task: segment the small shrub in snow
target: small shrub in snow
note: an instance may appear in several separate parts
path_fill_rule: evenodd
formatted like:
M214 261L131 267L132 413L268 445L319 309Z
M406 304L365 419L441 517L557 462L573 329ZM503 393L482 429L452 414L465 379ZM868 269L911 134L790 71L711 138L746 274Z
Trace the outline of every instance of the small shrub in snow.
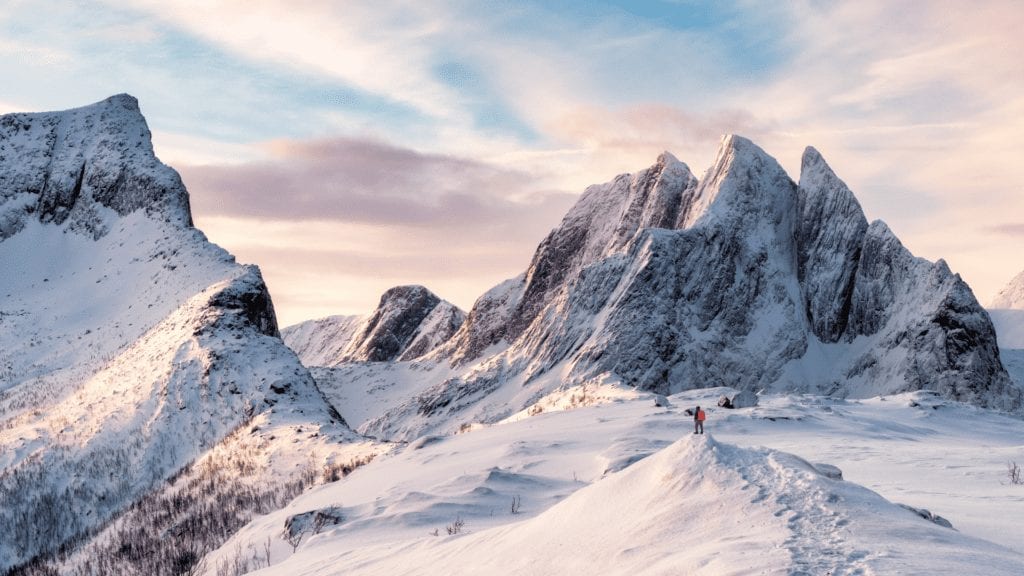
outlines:
M1024 485L1024 476L1022 476L1022 472L1020 466L1015 462L1008 462L1008 468L1007 472L1009 481L1011 485Z
M511 512L514 515L519 513L521 508L521 498L518 494L512 497Z
M361 466L368 464L373 460L375 455L371 454L366 456L354 458L347 462L326 463L323 468L322 475L323 484L337 481L347 476L353 471Z
M450 524L446 526L446 530L449 535L455 535L461 533L465 525L465 521L458 515L455 520Z

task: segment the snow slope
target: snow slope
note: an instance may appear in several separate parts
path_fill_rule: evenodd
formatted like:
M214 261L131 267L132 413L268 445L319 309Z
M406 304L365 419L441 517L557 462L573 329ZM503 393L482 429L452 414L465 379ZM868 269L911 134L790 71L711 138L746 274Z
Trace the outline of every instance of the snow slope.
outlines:
M272 463L263 478L299 474L292 461L274 455L317 447L324 458L355 437L325 400L306 369L279 338L273 305L257 268L240 264L191 226L187 194L176 173L154 157L148 131L135 99L123 94L74 111L0 116L0 277L0 500L0 570L85 538L249 422L263 421L261 457ZM273 440L284 428L307 430L287 445Z
M1021 272L1008 283L991 302L988 312L997 333L1001 356L1003 363L1011 377L1019 386L1024 387L1024 272Z
M1024 491L1005 482L1005 461L1023 456L1024 422L923 392L858 401L806 396L765 396L758 407L735 410L709 409L708 436L694 436L686 407L711 406L726 389L685 392L670 397L671 408L656 407L652 395L621 387L592 392L593 404L563 401L587 395L581 390L566 391L545 404L577 407L561 411L544 410L453 436L426 436L364 467L345 480L305 494L284 509L254 521L208 559L208 563L224 562L270 537L270 566L257 574L555 574L578 573L627 574L1019 574L1024 565L1024 543L1017 522L1024 509ZM281 537L288 517L329 510L339 521L305 533L295 549ZM927 510L952 522L953 529L932 522L892 502ZM828 477L831 468L820 461L839 467L845 480Z

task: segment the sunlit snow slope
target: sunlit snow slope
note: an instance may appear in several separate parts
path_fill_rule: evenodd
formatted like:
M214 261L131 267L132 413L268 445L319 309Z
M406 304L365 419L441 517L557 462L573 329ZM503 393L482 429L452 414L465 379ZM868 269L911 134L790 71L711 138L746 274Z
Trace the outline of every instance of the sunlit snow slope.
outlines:
M1023 422L924 392L857 401L805 396L764 396L759 407L731 410L714 407L718 395L736 393L726 389L699 390L670 396L671 407L657 407L652 395L614 386L566 390L507 421L452 436L425 436L363 468L345 480L303 495L283 510L257 519L208 559L223 565L270 538L269 566L257 574L319 575L478 574L887 574L1019 574L1024 564L1024 542L1016 524L1024 508L1024 492L1006 482L1005 460L1020 456ZM312 518L319 513L332 519L318 528L306 523L290 544L284 537L289 518ZM708 408L707 436L695 436L686 410L698 404ZM952 529L921 515L952 522ZM255 566L267 566L262 552Z

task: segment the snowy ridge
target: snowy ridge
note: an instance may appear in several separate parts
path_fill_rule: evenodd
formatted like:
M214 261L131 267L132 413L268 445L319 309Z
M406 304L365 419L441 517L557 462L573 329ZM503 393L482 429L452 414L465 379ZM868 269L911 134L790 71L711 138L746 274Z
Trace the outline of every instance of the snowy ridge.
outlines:
M365 322L366 318L355 315L337 315L314 320L305 321L282 329L282 337L287 345L295 352L305 366L328 366L338 363L345 354L345 350L349 347L358 328Z
M991 302L988 311L997 332L1000 348L1017 350L1024 349L1024 272L1021 272L1010 281L997 295ZM1023 386L1022 378L1015 378ZM1011 375L1015 371L1011 370Z
M367 316L336 316L304 322L287 328L283 331L283 339L299 356L306 366L332 367L348 362L377 362L397 360L411 360L428 353L445 341L460 328L465 318L465 313L450 303L441 299L423 286L398 286L388 290L383 294L375 311Z
M994 297L988 308L999 309L1011 309L1024 310L1024 270L1016 276Z
M714 398L735 391L716 389L685 392L670 397L671 408L656 407L650 394L634 392L600 403L479 428L459 435L422 437L343 481L306 493L284 509L255 520L207 559L213 564L252 557L249 544L258 545L271 535L270 566L256 573L322 576L333 574L564 574L568 573L653 574L1016 574L1024 563L1024 547L1013 525L1021 504L1016 487L998 483L1006 457L1017 452L1022 422L942 399L924 392L864 401L765 395L759 407L736 410L709 408L708 437L694 436L687 406L714 406ZM342 521L305 534L295 550L279 536L288 518L328 510ZM930 522L878 494L949 519L955 530ZM446 533L459 519L464 523L454 534ZM971 418L977 428L958 425Z

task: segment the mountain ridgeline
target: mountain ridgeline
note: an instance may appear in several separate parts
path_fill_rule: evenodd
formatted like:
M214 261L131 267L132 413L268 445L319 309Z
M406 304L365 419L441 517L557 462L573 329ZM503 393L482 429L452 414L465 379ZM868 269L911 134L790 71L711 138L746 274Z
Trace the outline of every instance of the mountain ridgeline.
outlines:
M588 188L560 224L541 243L525 273L490 290L476 302L460 330L429 357L464 369L464 376L427 392L443 403L469 389L492 389L513 378L529 383L561 364L567 369L564 383L583 382L605 373L646 391L669 392L720 385L755 391L795 391L861 397L929 389L949 398L1010 411L1021 408L1021 390L1011 383L1001 364L992 324L967 285L941 260L934 263L913 256L882 221L868 223L854 195L812 147L804 152L799 185L773 159L746 138L726 136L713 165L700 182L679 160L665 152L651 168Z

